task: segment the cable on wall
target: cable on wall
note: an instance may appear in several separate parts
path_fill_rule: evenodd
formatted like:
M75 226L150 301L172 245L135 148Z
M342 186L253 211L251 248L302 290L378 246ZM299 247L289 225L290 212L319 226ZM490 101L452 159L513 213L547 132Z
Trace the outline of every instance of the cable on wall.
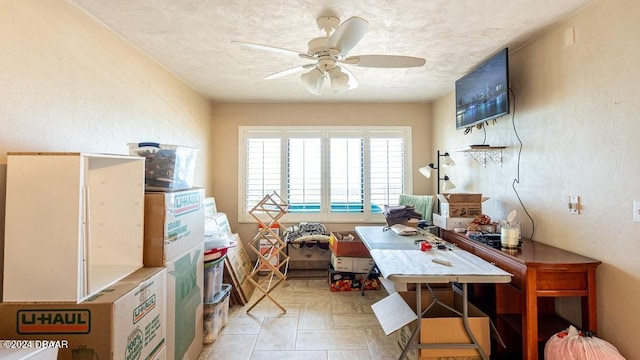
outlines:
M515 125L516 102L515 95L512 89L510 87L509 90L513 100L512 124L514 132L519 143L519 148L517 158L517 175L514 179L512 183L512 187L517 198L524 211L530 220L532 225L532 230L530 240L534 240L535 228L535 223L532 217L529 213L521 199L515 185L520 183L520 167L521 155L523 144L520 138Z
M486 127L487 123L486 123L482 126L484 137L484 138L482 142L483 145L486 144L486 140L487 134Z

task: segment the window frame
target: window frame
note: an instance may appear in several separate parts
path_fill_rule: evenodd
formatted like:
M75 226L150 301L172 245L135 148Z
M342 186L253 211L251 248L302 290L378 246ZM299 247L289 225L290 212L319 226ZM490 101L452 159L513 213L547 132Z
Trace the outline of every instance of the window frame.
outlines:
M238 154L238 222L243 223L251 223L256 221L249 213L246 208L247 198L246 188L247 178L246 154L248 138L280 138L281 178L279 195L286 200L287 180L287 139L320 135L322 147L322 174L328 174L330 153L328 143L331 138L346 138L355 136L363 138L365 143L363 156L364 164L364 213L331 213L330 206L325 206L329 199L329 188L330 178L322 175L321 184L322 201L324 210L319 213L289 213L283 217L284 222L295 223L306 221L329 223L385 223L384 216L380 213L371 213L371 204L369 164L370 159L369 142L371 138L380 138L397 137L403 139L403 156L404 160L403 169L403 193L410 194L412 190L412 135L410 126L239 126Z

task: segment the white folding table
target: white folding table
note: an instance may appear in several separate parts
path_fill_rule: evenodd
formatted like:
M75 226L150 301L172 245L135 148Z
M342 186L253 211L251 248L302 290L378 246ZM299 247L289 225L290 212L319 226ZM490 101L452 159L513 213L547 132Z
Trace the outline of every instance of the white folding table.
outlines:
M423 284L450 283L459 283L462 289L462 311L461 315L465 329L472 343L464 344L416 344L414 340L418 337L420 330L419 320L399 359L403 359L411 348L475 348L484 360L488 359L469 328L468 319L468 296L467 283L507 283L511 281L511 274L468 252L451 245L447 244L445 249L440 250L435 247L429 251L421 251L418 242L433 240L433 235L400 236L382 226L358 226L355 230L364 244L368 248L373 259L383 278L396 282L408 284L412 283L416 285L416 305L415 314L418 320L438 301L434 296L434 302L423 311L421 307L421 290Z

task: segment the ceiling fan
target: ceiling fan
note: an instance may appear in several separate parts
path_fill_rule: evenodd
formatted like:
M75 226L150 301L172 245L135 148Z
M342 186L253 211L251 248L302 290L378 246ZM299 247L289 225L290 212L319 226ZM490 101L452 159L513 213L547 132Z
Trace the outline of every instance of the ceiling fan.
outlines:
M357 44L367 31L368 22L360 17L352 17L341 23L339 18L332 16L322 16L316 20L317 27L324 32L325 36L312 39L308 43L308 51L304 52L242 41L231 41L233 43L252 48L294 56L314 62L288 69L266 76L265 80L273 79L311 69L301 75L301 79L306 88L313 94L320 95L325 78L329 79L333 93L340 93L357 87L357 82L354 75L343 65L349 65L374 68L400 68L419 67L425 64L425 59L416 57L393 55L361 55L347 56L348 52Z

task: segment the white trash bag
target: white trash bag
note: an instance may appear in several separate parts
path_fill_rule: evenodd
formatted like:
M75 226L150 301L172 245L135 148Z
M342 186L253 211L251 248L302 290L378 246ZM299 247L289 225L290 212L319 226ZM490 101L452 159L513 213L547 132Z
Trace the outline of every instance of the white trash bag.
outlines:
M588 332L578 331L575 327L571 326L565 330L552 335L545 345L544 356L545 360L626 360L614 346L606 341L593 336Z

